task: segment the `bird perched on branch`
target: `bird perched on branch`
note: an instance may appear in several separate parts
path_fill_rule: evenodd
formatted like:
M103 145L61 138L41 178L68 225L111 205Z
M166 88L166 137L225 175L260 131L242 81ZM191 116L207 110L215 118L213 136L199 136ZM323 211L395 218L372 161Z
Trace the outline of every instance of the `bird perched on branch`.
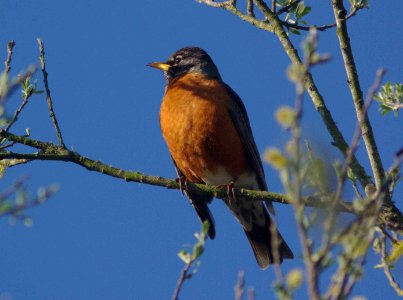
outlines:
M240 98L222 79L216 66L208 54L199 47L187 47L177 51L169 57L167 61L150 63L149 66L162 70L167 83L160 111L160 123L163 134L179 177L194 183L203 183L228 187L229 195L225 203L242 226L251 245L259 266L264 269L271 263L281 263L284 258L293 258L292 252L276 228L264 202L245 201L234 199L233 187L266 191L267 187L261 160L253 136L245 107ZM208 206L213 197L184 190L202 222L209 221L210 225L208 235L213 240L215 236L214 220ZM274 211L269 202L269 210Z

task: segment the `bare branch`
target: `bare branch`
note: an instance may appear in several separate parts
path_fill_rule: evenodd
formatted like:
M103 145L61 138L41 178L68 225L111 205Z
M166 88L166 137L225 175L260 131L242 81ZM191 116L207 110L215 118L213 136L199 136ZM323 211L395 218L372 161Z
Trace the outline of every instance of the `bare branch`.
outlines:
M217 2L210 0L198 0L198 2L202 3L215 8L221 8L227 10L236 15L243 20L252 24L258 28L271 32L273 29L271 25L268 22L260 20L254 17L247 14L245 14L236 7L232 1Z
M244 273L243 271L239 271L238 275L238 279L236 284L234 288L235 298L235 300L242 300L244 295L244 291L245 283Z
M172 297L172 300L178 300L180 291L182 287L185 280L189 278L188 272L194 261L192 260L190 260L184 267L181 272L178 280L177 285L174 291L174 293Z
M0 129L0 138L4 138L12 142L28 146L40 150L39 152L27 154L8 152L0 152L0 161L7 159L24 159L29 161L38 160L45 160L71 162L89 170L117 178L123 179L128 182L135 182L157 186L165 187L169 189L180 189L180 185L177 181L155 176L146 175L139 172L125 170L113 167L91 159L84 156L78 153L56 145L51 143L34 140L24 136L17 136ZM286 204L290 203L288 196L284 194L262 191L258 191L243 189L235 189L235 194L237 198L252 201L261 201L268 200L279 203ZM206 193L222 200L228 196L226 188L202 184L194 184L187 181L187 188L193 192ZM307 206L323 208L329 205L314 197L304 197L303 200ZM348 212L352 211L349 203L345 202L340 204L337 208L339 211Z
M43 76L44 86L45 84L46 97L51 118L55 128L60 144L63 148L66 148L64 143L63 140L62 136L56 117L53 107L53 104L49 87L48 80L48 74L46 70L45 53L44 47L42 42L40 38L37 38L38 46L39 44L40 57L39 57L41 65Z
M26 222L31 220L24 214L25 210L44 204L49 198L55 194L57 190L57 186L50 186L44 189L38 190L37 195L32 197L28 196L25 192L26 188L24 186L28 176L24 176L15 181L12 185L0 193L0 217L10 216L14 219L21 219Z
M363 134L362 130L363 124L362 124L364 119L367 115L369 108L374 100L373 96L376 91L379 87L385 74L385 69L379 69L376 73L376 77L375 81L369 90L368 95L362 109L363 118L357 121L356 127L354 133L345 162L341 172L340 179L340 183L336 192L335 198L338 199L340 198L343 190L345 181L347 178L348 167L349 167L352 157L358 148L360 138Z
M29 89L28 93L26 93L24 94L23 101L20 106L15 112L12 119L11 120L8 124L5 130L8 131L9 131L12 126L17 120L19 115L24 108L28 102L28 101L35 91L34 89ZM29 80L29 77L28 78Z
M277 1L276 0L272 0L272 10L275 14L276 12Z
M349 35L347 29L347 23L345 17L346 10L345 9L342 0L332 0L332 4L337 26L337 33L347 75L348 81L347 81L352 95L355 108L356 109L357 119L360 123L363 138L372 169L376 186L379 189L385 178L385 174L381 159L378 151L377 146L368 115L363 113L364 103L363 94L360 85L357 71L351 47ZM387 197L386 201L390 201L389 197Z
M5 64L5 73L7 76L10 70L11 70L11 66L10 66L12 58L13 50L13 49L15 45L15 41L13 40L12 40L8 42L7 47L7 56L6 60L4 64Z
M306 31L308 31L311 29L310 28L314 27L319 31L325 31L328 29L333 28L337 26L337 23L335 23L324 25L319 26L317 25L304 26L296 24L291 23L286 21L282 21L282 23L285 27L290 28ZM361 8L357 8L353 7L349 14L345 17L345 19L346 21L352 17L356 15L357 11ZM295 1L298 2L300 1Z
M255 17L254 11L254 7L253 0L247 0L247 15L253 17Z

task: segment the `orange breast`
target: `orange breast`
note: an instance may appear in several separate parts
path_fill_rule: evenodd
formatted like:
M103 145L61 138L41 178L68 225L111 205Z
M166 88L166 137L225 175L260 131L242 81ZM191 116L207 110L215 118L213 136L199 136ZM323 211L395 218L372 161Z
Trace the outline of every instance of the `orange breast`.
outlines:
M225 170L233 178L224 184L236 179L250 169L249 163L242 143L229 114L229 107L230 99L225 87L218 81L199 74L188 74L170 82L163 99L160 112L160 122L163 135L167 143L170 152L177 166L189 181L201 183L205 182L204 178Z

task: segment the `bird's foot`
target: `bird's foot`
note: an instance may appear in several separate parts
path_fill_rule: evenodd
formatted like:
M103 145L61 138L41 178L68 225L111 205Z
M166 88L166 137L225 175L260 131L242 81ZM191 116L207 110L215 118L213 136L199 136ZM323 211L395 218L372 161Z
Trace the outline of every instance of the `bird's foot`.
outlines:
M226 188L227 192L228 200L228 202L230 206L234 204L236 200L234 186L234 181L231 181L231 182L225 185L221 185L218 187L222 188Z
M184 190L187 190L187 180L185 176L181 175L179 175L179 177L175 179L176 183L177 181L179 185L179 188L180 192L184 195Z

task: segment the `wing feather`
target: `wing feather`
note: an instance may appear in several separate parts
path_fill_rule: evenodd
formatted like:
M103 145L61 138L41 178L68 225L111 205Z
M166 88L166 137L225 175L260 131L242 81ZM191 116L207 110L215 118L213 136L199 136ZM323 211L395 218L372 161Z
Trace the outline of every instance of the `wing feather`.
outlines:
M258 183L260 190L267 191L267 186L265 178L265 175L261 159L254 139L249 120L245 107L241 99L231 87L224 83L223 83L228 91L230 95L231 101L229 106L229 110L231 118L239 135L247 153L254 170L256 173ZM271 201L265 201L266 205L271 213L274 214L274 210Z

